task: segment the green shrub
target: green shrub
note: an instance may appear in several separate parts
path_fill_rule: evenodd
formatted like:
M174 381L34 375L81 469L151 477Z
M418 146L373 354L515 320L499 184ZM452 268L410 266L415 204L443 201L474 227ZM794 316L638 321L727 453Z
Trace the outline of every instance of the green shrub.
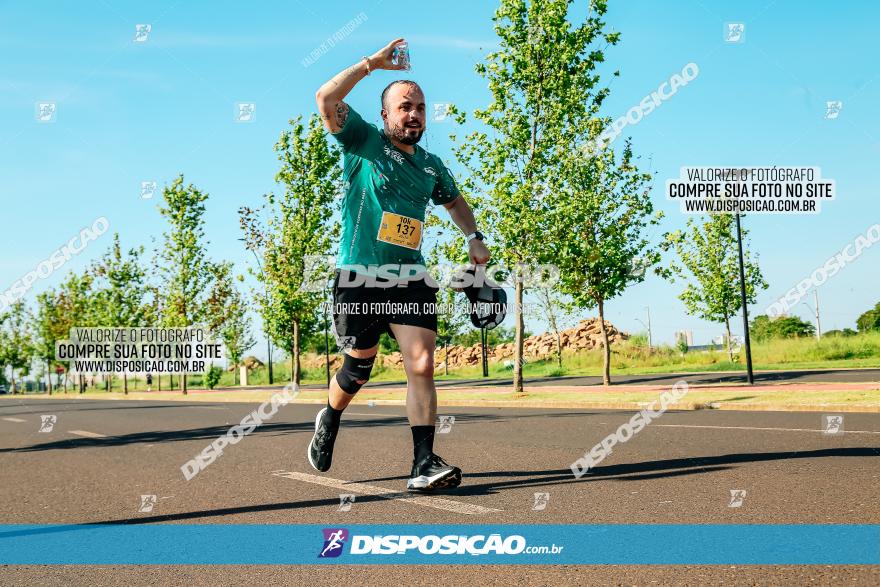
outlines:
M223 371L220 367L212 365L209 369L205 374L204 380L205 384L210 389L214 389L219 382L222 375L223 375Z

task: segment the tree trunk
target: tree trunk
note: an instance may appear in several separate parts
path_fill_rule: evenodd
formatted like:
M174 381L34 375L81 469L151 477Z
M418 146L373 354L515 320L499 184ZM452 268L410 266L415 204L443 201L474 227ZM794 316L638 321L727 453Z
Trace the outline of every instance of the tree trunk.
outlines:
M162 378L161 377L161 372L159 372L156 377L157 385L157 390L161 392L162 391L161 382Z
M603 345L603 385L607 386L611 384L610 373L610 349L607 330L605 325L604 314L604 303L602 299L598 299L598 310L601 328Z
M181 376L181 384L182 392L183 396L188 394L187 387L187 373L182 373Z
M300 325L298 321L294 321L293 326L293 347L291 355L291 381L298 385L301 380L300 345Z
M561 338L561 334L557 329L556 333L557 345L557 357L558 367L562 370L562 357Z
M523 393L523 383L522 379L524 319L522 311L523 295L523 285L521 280L517 280L515 286L515 349L513 379L513 387L515 393Z
M15 377L15 372L14 368L13 368L10 375L11 389L12 394L14 395L17 393L17 389Z
M731 333L730 328L729 317L725 315L726 335L726 346L729 359L730 362L733 362L733 358L731 344Z
M53 388L51 377L51 366L50 361L46 360L47 372L47 382L48 380L47 387L48 395L52 396Z
M126 395L128 394L128 390L127 373L123 373L123 384L124 394Z

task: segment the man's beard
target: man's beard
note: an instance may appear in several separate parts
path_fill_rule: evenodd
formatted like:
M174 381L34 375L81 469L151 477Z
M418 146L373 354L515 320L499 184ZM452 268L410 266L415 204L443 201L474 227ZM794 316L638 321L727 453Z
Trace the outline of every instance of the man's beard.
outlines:
M408 134L407 129L403 124L392 128L391 131L391 136L402 144L409 145L413 145L419 142L424 132L424 127L420 128L415 136Z

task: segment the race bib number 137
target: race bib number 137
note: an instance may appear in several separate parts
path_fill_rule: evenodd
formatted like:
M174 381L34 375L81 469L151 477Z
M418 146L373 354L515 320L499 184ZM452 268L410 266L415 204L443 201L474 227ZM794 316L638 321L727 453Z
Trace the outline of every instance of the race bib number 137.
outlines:
M377 240L404 247L415 250L419 250L422 234L422 222L416 219L400 215L385 211L383 211L381 222L377 238Z

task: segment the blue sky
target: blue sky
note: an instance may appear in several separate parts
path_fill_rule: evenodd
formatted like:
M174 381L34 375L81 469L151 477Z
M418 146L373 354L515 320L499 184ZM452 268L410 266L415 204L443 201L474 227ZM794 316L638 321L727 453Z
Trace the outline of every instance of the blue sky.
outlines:
M429 102L452 102L467 110L486 105L489 92L472 67L495 43L491 20L495 2L452 1L411 4L368 1L320 5L310 2L260 4L185 2L1 3L0 32L0 203L4 220L0 234L0 289L5 290L98 216L105 216L127 246L150 243L164 228L154 200L140 198L141 181L170 182L179 172L209 194L206 218L211 257L233 260L242 274L251 261L239 242L238 207L258 204L261 194L274 189L276 162L272 148L289 117L314 112L314 92L324 80L395 37L408 38L414 67L409 76L422 84ZM700 76L626 132L655 174L653 197L667 217L655 234L683 226L685 218L663 195L664 180L677 176L680 166L816 166L837 182L838 197L815 216L755 216L747 218L752 253L758 253L769 287L751 311L760 311L880 219L875 175L880 147L880 120L873 109L880 99L880 82L874 45L880 6L868 1L829 6L784 0L744 2L612 0L607 22L623 34L621 43L607 52L608 67L620 70L604 112L615 119L691 61L699 64ZM721 333L721 327L687 316L676 296L681 288L651 277L607 304L607 318L623 330L638 331L650 305L655 341L671 342L674 330L691 329L698 345ZM819 288L823 329L853 327L857 316L880 299L880 243ZM379 93L395 74L379 71L358 85L347 101L370 121L379 120ZM38 282L27 298L59 281L68 269L79 270L111 244L109 232L52 276ZM362 12L367 17L352 33L307 68L300 62L323 41ZM423 146L450 161L449 123L430 124ZM233 121L236 102L256 103L256 121L247 124ZM724 43L723 28L728 21L745 23L744 43ZM56 102L56 121L46 124L35 121L36 102ZM844 102L838 119L824 119L827 100ZM136 23L152 26L147 42L133 43ZM802 304L793 311L807 319L811 312Z

